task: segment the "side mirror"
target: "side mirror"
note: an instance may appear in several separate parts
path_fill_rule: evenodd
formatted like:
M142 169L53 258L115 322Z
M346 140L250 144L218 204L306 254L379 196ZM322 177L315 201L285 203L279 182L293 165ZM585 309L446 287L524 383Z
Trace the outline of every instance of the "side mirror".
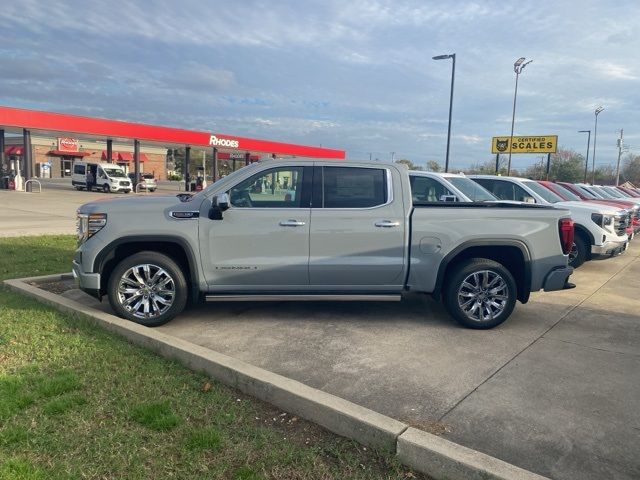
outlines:
M227 193L224 193L217 196L214 201L209 211L208 217L212 220L222 220L223 218L222 213L228 209L230 201Z
M443 202L457 202L458 200L457 196L455 195L441 195L440 197L440 201Z
M218 195L216 199L216 204L221 211L226 211L229 207L230 201L229 196L227 193L223 193L219 195Z

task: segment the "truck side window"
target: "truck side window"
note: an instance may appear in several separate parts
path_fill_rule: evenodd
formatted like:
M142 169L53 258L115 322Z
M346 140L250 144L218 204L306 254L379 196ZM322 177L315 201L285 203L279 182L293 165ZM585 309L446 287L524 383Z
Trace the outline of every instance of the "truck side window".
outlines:
M344 167L323 167L323 208L367 208L386 204L388 195L384 169Z
M85 166L83 165L74 165L74 169L73 172L74 174L85 175Z
M302 208L303 167L281 167L263 171L250 177L230 189L229 193L232 206L236 208Z
M445 186L433 178L420 176L410 176L412 191L412 198L414 202L440 202L443 195L455 195L448 190Z
M499 200L507 200L524 202L527 198L531 198L531 195L526 192L523 188L518 185L508 181L484 179L475 179L475 181L484 187L496 196Z

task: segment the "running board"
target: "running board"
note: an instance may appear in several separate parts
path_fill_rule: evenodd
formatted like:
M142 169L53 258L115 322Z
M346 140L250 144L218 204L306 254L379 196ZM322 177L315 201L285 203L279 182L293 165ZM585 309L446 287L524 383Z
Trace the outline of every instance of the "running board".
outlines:
M218 295L206 295L205 300L209 302L228 301L400 301L403 297L398 294L346 294L342 295L336 294L267 294L263 295L255 294L246 295L240 294L222 294Z

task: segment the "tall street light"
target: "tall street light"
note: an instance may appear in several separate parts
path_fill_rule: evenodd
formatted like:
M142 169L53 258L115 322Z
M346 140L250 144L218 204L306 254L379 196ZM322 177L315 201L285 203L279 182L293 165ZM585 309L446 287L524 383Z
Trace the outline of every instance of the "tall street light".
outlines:
M590 183L594 184L595 182L595 169L596 149L597 131L597 127L598 115L605 109L601 106L598 106L595 110L595 115L594 138L594 142L592 162L592 182Z
M588 133L588 140L586 157L585 164L584 178L583 183L587 183L588 162L589 158L590 140L591 130L580 130L582 131L578 131L578 133Z
M449 112L448 125L447 144L446 151L445 168L444 172L448 172L449 163L450 143L451 133L452 111L452 107L454 88L455 69L455 65L456 54L448 54L431 57L435 60L439 60L452 59L451 87L450 94L450 101Z
M526 65L527 65L533 61L531 60L525 62L526 58L521 56L514 64L514 72L516 73L516 77L514 97L513 106L512 121L510 138L509 143L509 152L507 172L507 176L510 176L510 171L513 139L514 125L516 106L517 93L518 85L518 79L520 74Z

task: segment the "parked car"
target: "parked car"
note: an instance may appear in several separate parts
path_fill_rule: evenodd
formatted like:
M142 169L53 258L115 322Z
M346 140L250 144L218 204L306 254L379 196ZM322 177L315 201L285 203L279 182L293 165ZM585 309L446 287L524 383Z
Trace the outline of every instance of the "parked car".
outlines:
M104 193L119 192L129 193L132 189L131 181L127 177L123 168L118 165L107 163L76 161L73 166L72 185L78 190L82 190L87 188L87 172L90 171L93 179L93 184L91 188L101 189Z
M157 188L157 181L152 173L140 173L139 175L138 182L135 182L135 173L129 173L128 175L131 181L136 187L136 188L145 190L149 192L154 192Z
M412 193L412 198L414 202L448 202L452 201L465 202L472 202L497 201L498 199L484 188L464 175L448 173L417 171L410 171L409 176Z
M629 213L622 209L600 205L589 205L582 202L566 201L548 189L533 180L514 177L505 177L489 175L471 175L470 177L499 198L505 200L513 200L540 204L561 206L570 210L571 216L575 223L575 239L570 255L570 265L576 268L592 258L607 258L621 253L627 248L628 240L626 229L631 222Z
M72 268L81 289L101 299L105 294L117 315L147 326L161 325L181 312L189 298L211 301L316 300L400 300L406 292L428 293L441 300L453 318L468 328L487 329L503 323L513 311L516 301L527 302L531 291L550 291L573 287L567 281L573 270L567 265L573 239L573 225L569 210L547 206L488 202L413 202L408 170L397 164L285 160L254 163L222 178L201 192L86 203L78 210L78 246ZM257 192L251 191L256 184L268 186Z
M631 214L631 222L627 227L626 232L630 240L633 239L636 232L640 231L640 205L630 201L611 199L589 199L581 197L562 185L553 182L540 180L539 183L552 191L565 201L584 201L588 203L592 203L611 206L625 210Z

